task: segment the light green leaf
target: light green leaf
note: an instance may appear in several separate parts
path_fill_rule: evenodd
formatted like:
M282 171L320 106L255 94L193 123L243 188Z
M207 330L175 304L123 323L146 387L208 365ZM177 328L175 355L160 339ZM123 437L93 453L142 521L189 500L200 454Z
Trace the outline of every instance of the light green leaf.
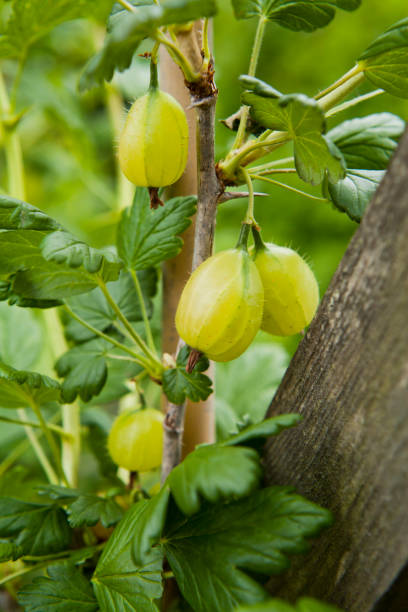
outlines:
M99 608L89 582L73 564L69 563L65 563L54 566L50 565L47 569L48 576L45 577L41 576L34 579L32 583L25 585L19 592L18 597L18 601L24 608L25 612L74 612L96 612Z
M329 24L334 17L337 8L349 11L354 10L360 6L362 0L232 0L236 19L245 19L256 16L262 16L286 28L296 31L303 31L310 32Z
M393 25L382 34L374 40L359 58L359 64L364 70L366 77L377 87L379 87L391 94L399 97L408 98L408 17Z
M80 80L80 89L84 90L101 83L105 80L111 80L115 69L122 71L129 67L133 56L139 45L145 37L153 36L156 29L160 26L194 21L202 17L209 17L214 15L216 11L214 0L169 0L161 5L145 5L137 6L134 12L124 15L119 15L117 19L111 19L109 32L102 48L87 64Z
M328 132L327 136L339 149L343 155L348 168L354 169L377 170L385 170L391 157L396 149L398 140L405 128L405 122L396 115L384 112L370 115L345 121Z
M348 170L344 179L335 184L327 183L327 189L330 199L337 208L348 215L352 220L360 222L365 210L375 193L385 173L384 171L364 170Z
M179 236L191 223L191 218L196 210L196 197L192 196L173 198L165 202L165 206L154 210L150 208L150 199L146 188L137 188L132 206L124 210L118 227L117 242L118 252L128 268L139 270L158 265L163 261L177 255L181 250L183 242Z
M106 282L117 280L122 265L112 247L106 247L102 249L96 249L79 240L64 230L60 230L49 234L44 238L41 244L41 248L42 254L45 260L67 265L68 267L76 269L82 267L92 275L97 274Z
M0 361L0 405L4 408L23 408L35 404L39 406L52 401L60 401L60 395L61 389L58 382L44 375L29 371L17 370L5 364Z
M31 205L23 201L0 194L0 229L16 230L18 229L42 231L44 232L53 231L61 228L60 224L42 211Z
M241 606L234 612L341 612L341 610L333 605L310 598L306 597L299 599L295 605L290 604L282 600L273 598L263 603L247 606Z
M10 16L0 35L0 57L21 57L25 55L29 47L55 27L66 21L84 17L91 17L106 18L112 5L113 0L100 0L96 3L92 0L11 0L12 7Z
M16 545L14 542L0 541L0 564L9 561L14 561L21 557L23 553L22 547Z
M117 316L100 289L96 288L92 292L68 299L68 304L76 314L100 331L106 331L117 320ZM122 270L119 279L108 284L109 291L123 313L130 322L142 321L142 316L139 299L131 274ZM148 268L144 270L139 270L137 274L141 288L148 317L153 315L153 304L151 299L157 292L157 273L155 268ZM67 322L66 329L67 336L76 342L81 342L91 338L95 335L71 317Z
M170 525L162 540L165 553L183 596L196 612L230 611L240 604L258 603L266 599L267 594L263 587L244 571L268 576L282 572L290 565L287 555L307 551L307 538L317 535L320 530L331 523L330 513L298 495L289 488L276 486L261 490L244 499L228 504L215 505L175 525Z
M69 524L73 527L79 527L85 525L93 526L100 521L104 527L109 527L119 522L123 515L123 510L112 498L103 498L95 495L87 494L81 494L73 503L69 505L68 510Z
M253 424L243 429L238 433L219 443L222 446L234 446L239 445L252 447L260 451L264 443L267 438L273 435L277 435L282 431L296 425L302 420L299 414L292 413L290 414L284 414L269 418L259 423Z
M41 353L43 346L43 329L38 320L32 311L27 310L5 304L0 304L0 359L13 367L20 369L26 369L31 367L35 362Z
M289 137L294 143L294 152L296 169L301 179L314 185L321 184L327 172L331 181L335 182L344 177L343 161L341 156L324 137L325 123L324 114L316 101L302 94L292 94L283 96L277 99L267 98L246 90L242 95L243 103L251 107L250 113L254 120L265 128L287 132Z
M24 555L44 555L59 552L67 548L70 542L71 532L64 511L54 504L48 505L31 503L8 497L0 497L0 537L6 538L11 537L16 545L21 548Z
M140 501L128 510L108 541L97 565L92 580L94 590L101 610L122 610L126 612L159 612L153 600L160 599L162 592L162 573L163 554L159 548L150 548L152 542L149 536L149 551L143 545L138 549L141 558L136 558L133 552L135 541L145 538L142 531L146 530L147 534L160 534L163 526L164 517L162 512L148 512L154 499L147 501Z

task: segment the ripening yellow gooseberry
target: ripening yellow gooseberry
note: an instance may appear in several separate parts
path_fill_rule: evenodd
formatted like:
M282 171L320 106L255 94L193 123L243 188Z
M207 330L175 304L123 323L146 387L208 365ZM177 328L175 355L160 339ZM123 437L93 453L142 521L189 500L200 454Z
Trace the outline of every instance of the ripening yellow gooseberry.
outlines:
M163 414L159 411L152 408L144 408L146 409L130 410L119 415L114 421L108 437L108 450L114 462L119 466L131 471L144 472L160 466L162 458L163 434Z
M263 284L265 297L263 316L261 329L274 335L287 336L295 334L303 330L311 321L316 311L319 301L319 290L317 281L310 267L298 253L291 249L270 243L265 244L256 238L255 232L256 243L254 260Z
M158 188L169 185L178 180L183 173L187 162L188 144L188 126L184 111L180 104L170 95L157 88L157 67L152 63L152 79L148 93L136 100L129 111L119 142L119 162L122 170L126 177L137 186Z
M202 352L213 361L228 361L236 358L246 350L258 331L262 318L264 294L260 276L246 249L239 246L219 253L209 258L194 271L183 290L176 313L176 328L181 338L190 346Z

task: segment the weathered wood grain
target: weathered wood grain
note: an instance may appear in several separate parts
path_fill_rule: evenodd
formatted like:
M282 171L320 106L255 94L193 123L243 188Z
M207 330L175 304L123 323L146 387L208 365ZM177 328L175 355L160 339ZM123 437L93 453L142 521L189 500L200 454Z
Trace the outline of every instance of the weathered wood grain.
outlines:
M350 612L369 612L390 586L408 559L408 132L406 132L389 170L351 242L324 298L315 319L300 346L268 411L269 415L296 411L305 417L301 425L269 442L266 451L266 472L269 483L293 484L300 493L334 511L335 525L318 539L306 559L296 560L291 571L283 577L270 579L269 588L276 595L293 600L301 594L312 595L336 604Z

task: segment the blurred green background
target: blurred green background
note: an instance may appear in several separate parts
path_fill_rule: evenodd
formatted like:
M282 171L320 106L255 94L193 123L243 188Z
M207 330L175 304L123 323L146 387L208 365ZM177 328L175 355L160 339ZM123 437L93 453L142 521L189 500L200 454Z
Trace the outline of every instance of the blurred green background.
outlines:
M38 42L27 61L18 95L18 110L24 113L19 126L25 162L27 201L49 213L74 233L87 239L95 246L113 242L118 209L129 202L129 188L123 180L117 180L116 147L119 126L125 114L125 101L115 92L121 92L128 103L145 91L148 84L148 62L136 56L130 69L116 76L112 87L79 94L77 88L79 76L86 62L103 41L104 29L91 22L75 21L60 26ZM284 93L299 92L312 96L349 70L365 47L385 29L408 14L406 0L363 0L361 8L351 13L339 11L330 26L311 34L296 33L268 23L257 75ZM316 274L323 295L357 225L329 204L312 200L264 183L256 185L256 189L269 193L270 197L257 199L256 216L266 240L293 247L309 261ZM234 135L218 121L238 110L240 103L239 75L246 73L257 20L235 21L229 1L220 0L218 14L214 21L214 49L217 86L219 90L217 117L216 150L218 159L226 155ZM258 416L262 414L300 338L296 337L282 341L260 333L256 345L237 361L218 367L217 383L220 412L224 419L220 426L224 432L229 428L230 407L234 405L241 418L245 418L247 401L254 401L253 393L247 394L259 377L251 365L261 362L269 376L259 393ZM234 246L246 205L243 199L220 205L217 223L216 250ZM328 128L348 118L387 110L408 119L408 101L383 95L342 114L330 121ZM15 63L6 61L3 66L7 82L11 82L15 69ZM6 185L5 159L0 153L0 185ZM295 178L290 178L291 184L307 191L311 189ZM38 363L50 365L49 355L42 355ZM363 93L373 88L364 84L356 93ZM279 152L279 157L291 154L288 148ZM155 318L157 328L161 316L157 311ZM236 382L241 376L242 386L237 390ZM320 195L317 187L312 193Z

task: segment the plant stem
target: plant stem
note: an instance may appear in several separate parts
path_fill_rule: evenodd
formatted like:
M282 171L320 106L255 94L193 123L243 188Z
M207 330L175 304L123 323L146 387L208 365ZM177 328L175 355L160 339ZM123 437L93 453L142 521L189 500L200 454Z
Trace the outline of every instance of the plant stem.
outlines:
M209 19L205 18L203 23L202 44L203 59L202 72L205 73L208 71L209 64L211 60L211 52L209 46Z
M315 96L315 99L318 100L322 98L336 89L341 86L349 80L356 76L358 74L362 72L362 68L357 64L327 88L320 92Z
M192 83L197 82L200 78L200 73L195 71L193 67L181 50L177 44L171 41L159 30L157 30L154 36L155 40L163 44L166 48L169 54L172 58L175 63L181 68L187 81Z
M149 347L153 353L156 353L156 348L154 342L150 324L145 305L143 294L137 274L135 270L131 269L130 271L139 300L143 320L148 344Z
M345 98L359 85L364 81L365 77L364 71L356 74L332 91L323 97L319 99L318 103L321 108L325 111L329 110L339 102Z
M256 32L251 54L248 72L248 76L255 76L258 61L264 35L265 28L267 21L262 15L259 19ZM246 128L249 112L249 106L243 106L239 125L235 141L232 148L237 149L241 146L245 138Z
M49 461L44 451L36 437L31 426L23 425L28 439L48 479L51 484L59 484L59 479L57 475ZM25 409L21 408L17 411L20 417L22 422L27 420L27 414Z
M80 427L80 409L78 401L68 405L66 404L61 406L62 421L64 430L70 434L70 438L62 440L61 458L62 468L70 486L76 487L78 482L78 476L81 446ZM65 339L61 322L56 308L44 310L43 315L49 336L52 340L51 346L55 361L64 353L69 349Z
M41 429L41 425L32 421L27 421L20 419L16 419L0 416L0 421L15 424L27 426L33 428L37 428ZM68 433L61 427L48 423L49 429L61 437L61 438L72 439L72 435Z
M135 12L135 7L125 0L117 0L120 5L130 12Z
M112 297L105 283L102 279L99 279L99 286L103 293L108 303L111 307L134 341L150 360L155 363L161 366L156 354L151 350L149 348L140 336L134 329L129 321L123 313L115 301Z
M105 340L125 352L132 356L134 360L147 370L150 373L158 377L158 373L152 366L153 364L143 356L137 353L125 345L117 341L113 338L102 332L88 323L74 312L66 303L63 307L68 314L86 328L94 334ZM160 363L161 369L162 367Z
M291 156L289 157L283 158L266 163L261 165L255 166L248 168L249 172L258 174L263 173L264 170L269 170L270 168L274 168L280 165L293 162L295 157Z
M16 131L16 126L10 127L5 126L3 121L4 137L4 144L7 163L8 185L8 191L11 196L23 200L25 199L25 189L23 165L22 154L19 136ZM11 108L3 76L0 70L0 112L3 118L8 116L11 112Z
M264 176L260 175L250 174L251 178L254 180L259 180L267 182L284 188L288 190L307 197L314 200L322 201L326 202L329 201L325 198L318 197L288 185L268 178Z
M254 216L254 195L253 184L250 176L248 172L245 168L241 168L241 171L245 178L246 183L248 188L248 205L246 215L243 221L244 224L253 225L257 225Z
M60 453L58 447L50 430L42 414L40 407L34 401L30 405L37 418L50 448L59 475L61 480L65 483L65 485L69 486L68 482L63 470L61 460Z
M378 89L371 92L356 97L348 101L338 105L329 110L326 114L326 117L330 117L336 114L355 106L356 105L385 93L384 89Z

